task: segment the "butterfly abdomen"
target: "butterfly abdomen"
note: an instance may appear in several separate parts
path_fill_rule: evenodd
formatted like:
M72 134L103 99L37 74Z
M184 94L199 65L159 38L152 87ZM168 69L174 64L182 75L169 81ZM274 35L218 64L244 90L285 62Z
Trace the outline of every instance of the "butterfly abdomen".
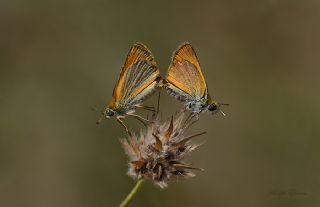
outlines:
M187 100L186 97L182 96L179 92L176 91L171 88L167 87L165 87L165 88L169 95L173 96L175 98L180 101L184 101L183 102Z

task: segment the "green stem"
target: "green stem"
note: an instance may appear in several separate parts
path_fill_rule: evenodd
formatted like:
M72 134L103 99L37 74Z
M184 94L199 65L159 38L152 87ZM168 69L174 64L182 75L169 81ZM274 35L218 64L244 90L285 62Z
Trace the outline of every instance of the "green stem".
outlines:
M140 189L144 182L144 179L140 179L135 185L131 191L127 196L121 203L119 206L120 207L127 207L133 198Z

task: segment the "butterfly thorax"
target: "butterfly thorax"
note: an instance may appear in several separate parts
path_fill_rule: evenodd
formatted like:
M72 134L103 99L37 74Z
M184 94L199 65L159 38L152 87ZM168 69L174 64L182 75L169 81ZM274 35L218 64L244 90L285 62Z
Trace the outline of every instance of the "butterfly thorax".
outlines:
M185 105L187 109L191 110L194 113L199 113L207 111L211 111L211 112L215 111L219 108L219 104L211 98L209 94L208 95L203 97L187 101Z
M199 99L190 100L185 103L186 108L190 110L194 113L200 113L206 110L208 106L207 100L203 98L199 98Z

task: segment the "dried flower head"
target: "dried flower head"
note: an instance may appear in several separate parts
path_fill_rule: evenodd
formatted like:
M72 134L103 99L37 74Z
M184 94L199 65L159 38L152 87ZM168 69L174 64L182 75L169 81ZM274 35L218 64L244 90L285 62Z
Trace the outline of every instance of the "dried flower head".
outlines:
M188 136L185 130L198 120L193 116L190 116L186 119L184 119L184 112L180 112L175 120L172 115L171 120L168 120L163 123L159 120L158 116L153 116L152 121L147 126L145 130L140 132L140 136L133 135L125 139L121 140L124 149L129 157L129 166L128 175L135 179L144 178L151 179L154 183L162 188L166 187L169 180L190 178L196 175L192 172L195 170L202 170L199 168L195 168L183 161L185 157L199 146L190 142L191 139L205 133L205 132L200 133Z

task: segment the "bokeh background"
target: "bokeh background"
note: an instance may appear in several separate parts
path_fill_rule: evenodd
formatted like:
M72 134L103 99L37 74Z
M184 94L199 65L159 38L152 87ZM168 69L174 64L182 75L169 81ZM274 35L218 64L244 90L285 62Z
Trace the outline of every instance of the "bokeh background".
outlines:
M152 50L162 74L165 75L173 50L183 41L190 41L197 51L211 94L216 100L232 104L224 109L227 116L203 114L191 131L207 131L206 135L196 141L205 143L188 160L195 165L206 169L188 181L170 183L169 188L161 190L150 183L146 184L131 206L154 206L277 207L320 207L320 129L320 78L320 26L320 2L316 0L277 0L239 1L225 0L201 1L104 1L100 0L84 1L41 1L5 0L0 3L0 207L89 207L117 206L135 184L126 174L127 158L120 145L119 138L126 136L124 130L113 120L107 120L98 126L94 124L100 115L90 107L102 108L109 99L126 55L131 45L137 41L143 42ZM163 92L160 106L165 116L181 108L181 104ZM125 122L137 132L141 125L128 117ZM151 105L157 101L154 97L146 101Z

